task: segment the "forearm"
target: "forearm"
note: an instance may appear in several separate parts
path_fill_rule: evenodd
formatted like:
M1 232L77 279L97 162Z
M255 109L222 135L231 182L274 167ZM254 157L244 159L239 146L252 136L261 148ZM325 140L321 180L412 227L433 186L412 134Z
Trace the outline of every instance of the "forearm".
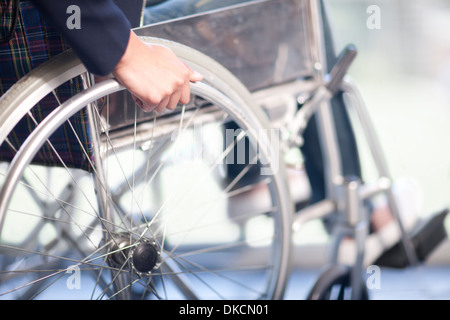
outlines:
M82 62L83 62L90 72L100 75L106 75L112 72L124 54L128 44L131 26L128 20L120 9L110 0L32 0L35 5L51 20L63 35ZM80 10L80 19L79 28L69 28L68 20L74 12L67 12L70 5L76 5Z
M131 29L129 21L120 9L110 0L32 0L54 23L69 43L90 72L99 75L105 75L112 73L118 81L124 85L132 95L138 105L145 111L162 111L166 108L172 110L180 103L185 104L189 102L190 96L190 81L200 81L202 77L193 71L185 64L168 48L158 45L148 45L138 38ZM72 12L67 13L69 7L74 5L79 12L80 23L73 28L70 20Z

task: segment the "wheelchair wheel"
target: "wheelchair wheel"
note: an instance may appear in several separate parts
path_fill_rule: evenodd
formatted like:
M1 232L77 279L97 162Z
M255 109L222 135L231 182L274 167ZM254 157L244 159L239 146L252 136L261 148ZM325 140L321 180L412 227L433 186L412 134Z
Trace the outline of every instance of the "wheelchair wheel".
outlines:
M357 297L352 297L351 290L351 276L352 268L346 265L334 264L323 272L311 290L306 300L347 300L351 298L355 300L369 300L369 296L367 288L363 280L362 282L360 292Z
M235 77L213 60L194 50L169 41L145 38L146 42L166 45L195 70L203 74L204 81L192 85L192 96L189 104L179 107L173 112L144 114L134 104L129 94L113 79L99 81L91 86L85 85L88 77L78 78L85 70L71 53L66 53L31 73L0 99L1 141L2 149L0 207L0 296L6 299L282 299L289 270L291 238L290 234L292 210L282 164L263 113L252 106L250 95ZM239 173L231 177L225 173L230 153L236 149L253 155ZM249 185L240 183L252 166L259 166L262 178ZM232 121L240 126L226 139L225 125ZM258 201L245 203L246 194L262 194ZM42 106L52 100L56 107L47 115ZM78 85L78 93L72 96L72 86ZM244 139L248 144L243 148L238 147ZM62 98L65 91L69 92L69 98ZM21 135L24 128L30 131Z

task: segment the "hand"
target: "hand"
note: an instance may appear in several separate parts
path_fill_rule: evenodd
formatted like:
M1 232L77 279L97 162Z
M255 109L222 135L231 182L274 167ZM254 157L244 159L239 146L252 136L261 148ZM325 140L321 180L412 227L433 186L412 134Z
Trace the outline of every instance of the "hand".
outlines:
M175 109L178 103L187 104L190 99L190 82L202 81L202 76L198 73L193 71L184 63L168 48L160 45L147 44L143 42L131 31L130 39L125 53L112 73L118 81L127 88L132 95L135 101L144 111L149 112L155 110L160 113L166 108L170 110Z

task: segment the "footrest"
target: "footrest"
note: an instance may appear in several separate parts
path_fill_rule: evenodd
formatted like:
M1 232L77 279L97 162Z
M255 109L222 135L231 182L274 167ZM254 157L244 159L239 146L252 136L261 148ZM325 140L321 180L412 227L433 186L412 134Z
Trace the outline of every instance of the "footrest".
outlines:
M425 261L429 255L443 240L447 238L447 233L444 224L444 220L449 211L448 209L444 209L444 210L425 220L412 230L411 235L411 240L415 250L418 260L421 262ZM380 256L374 263L376 265L395 268L404 268L408 266L409 262L401 242L399 242Z

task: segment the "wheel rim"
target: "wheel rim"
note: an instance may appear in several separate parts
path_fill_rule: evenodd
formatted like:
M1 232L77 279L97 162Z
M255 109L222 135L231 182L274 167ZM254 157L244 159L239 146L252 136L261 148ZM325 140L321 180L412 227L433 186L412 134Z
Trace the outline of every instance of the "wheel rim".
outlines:
M82 243L73 233L66 242L70 242L78 253L84 255L83 259L74 259L46 253L39 255L49 260L58 260L57 267L46 273L45 278L53 274L62 278L69 271L76 270L78 266L83 265L83 271L92 268L96 278L92 298L131 298L140 297L173 298L172 291L184 298L236 298L236 296L221 292L226 285L220 284L216 287L212 287L211 281L198 275L207 273L214 278L215 283L222 281L226 282L228 286L236 284L235 291L247 291L252 294L250 298L273 298L283 285L279 284L280 278L284 278L285 267L280 261L286 261L285 257L274 256L286 251L286 243L277 237L285 238L283 227L286 223L277 213L268 213L258 214L260 219L272 220L274 233L260 241L265 242L272 238L271 252L260 256L261 247L250 245L248 239L236 241L240 234L231 226L229 231L224 232L224 220L209 221L206 225L211 226L215 224L217 228L208 228L209 236L221 234L226 237L234 232L234 239L225 241L213 240L213 246L206 247L201 243L183 241L188 237L192 239L195 233L194 229L202 229L197 226L189 228L189 232L183 232L180 228L169 230L168 224L152 222L153 226L149 228L150 221L157 221L157 219L146 218L143 208L134 201L137 196L133 188L124 189L129 191L124 193L121 182L112 189L111 177L106 174L99 183L108 183L108 188L98 187L97 193L101 195L101 201L112 202L113 196L115 199L113 208L107 207L121 213L118 215L127 222L122 221L118 224L113 224L113 228L108 227L112 220L104 218L105 212L94 212L97 223L92 221L71 223L72 229L78 229L78 237L81 235L89 240ZM239 247L250 248L253 253L258 252L259 259L265 257L266 261L262 269L265 276L263 276L262 286L250 287L242 282L238 283L236 279L229 275L233 272L242 274L249 270L255 271L254 266L240 267L234 271L228 270L224 271L224 261L231 261L234 269L238 257L249 253L244 250L235 250ZM168 203L172 203L173 198L162 197L166 200L160 205L165 209L153 210L153 215L160 217L171 217L171 221L178 221L184 215L175 211L166 211ZM43 285L34 280L23 287L23 283L16 287L21 289L12 292L25 291L20 297L28 297L29 293L38 291ZM8 251L15 249L3 240L2 250L4 255L2 263L10 269L18 268L9 259ZM221 189L226 191L225 198L229 198L232 190L236 196L240 194L233 188L241 179L236 177L229 185ZM32 262L29 256L38 254L35 248L16 248L14 254L18 256L17 250L25 253L28 264ZM103 87L111 86L107 89L101 90L102 94L119 89L118 85L113 82L104 82ZM269 188L272 193L280 192L276 175ZM133 204L125 210L119 206L121 197ZM135 174L129 179L125 179L128 186L140 183ZM202 220L214 209L208 208L194 220ZM205 268L203 264L205 257L212 262L216 262L216 266ZM195 289L200 285L211 294L205 297ZM64 208L68 198L56 198L60 208ZM58 226L57 235L66 235L72 232ZM145 256L151 256L153 263L138 263ZM117 151L111 147L107 153L118 159ZM104 276L103 269L114 269L113 275ZM227 99L223 95L219 98L215 97L221 104L225 104ZM63 209L67 219L73 219L73 214L69 214L68 209ZM233 218L233 224L240 220L248 220L243 216ZM12 274L4 271L8 268L2 268L4 280ZM206 88L197 89L193 84L193 90L201 91L203 95L207 92ZM47 137L43 133L43 137L39 138L37 144L44 142ZM137 139L135 139L127 146L137 147ZM56 221L56 216L46 217L46 221ZM108 172L117 173L110 166L114 166L109 162ZM74 187L81 188L72 182L69 189ZM44 227L34 225L33 230L40 229ZM32 155L35 150L31 148L26 148ZM167 149L164 145L160 146L155 144L157 148ZM114 265L111 260L119 261L118 265ZM233 110L237 106L229 106L228 110ZM130 177L128 173L122 172L123 176ZM145 168L149 169L149 163L145 162ZM68 261L77 262L67 266ZM180 227L185 227L186 222L182 222ZM214 202L209 199L212 204L217 204L217 198ZM184 199L192 200L186 194ZM112 145L108 137L106 143ZM195 176L195 172L190 166L191 172ZM197 259L187 258L197 255ZM147 145L148 150L156 151ZM89 203L88 206L94 207L94 203ZM2 289L3 292L10 292L8 289ZM211 116L210 112L202 115ZM95 96L88 101L99 98ZM11 182L11 186L16 184L18 177L16 182ZM136 125L134 129L136 133L138 129ZM63 247L61 252L67 253ZM193 117L182 120L196 119ZM135 221L136 215L140 221ZM63 223L58 219L58 225ZM178 128L182 128L181 121ZM171 233L173 237L166 237ZM65 119L67 114L60 118ZM27 155L20 158L26 159ZM184 208L183 204L177 205ZM238 298L249 298L245 297L238 296ZM148 173L143 177L149 177ZM80 106L86 104L81 102ZM173 291L170 286L175 287ZM25 164L28 160L23 160ZM22 176L19 171L18 176ZM196 190L191 186L191 190ZM177 193L172 191L172 195ZM62 244L52 244L56 246ZM60 262L65 261L65 265ZM3 188L2 192L7 189ZM181 234L181 238L177 234ZM216 254L212 254L214 250Z

